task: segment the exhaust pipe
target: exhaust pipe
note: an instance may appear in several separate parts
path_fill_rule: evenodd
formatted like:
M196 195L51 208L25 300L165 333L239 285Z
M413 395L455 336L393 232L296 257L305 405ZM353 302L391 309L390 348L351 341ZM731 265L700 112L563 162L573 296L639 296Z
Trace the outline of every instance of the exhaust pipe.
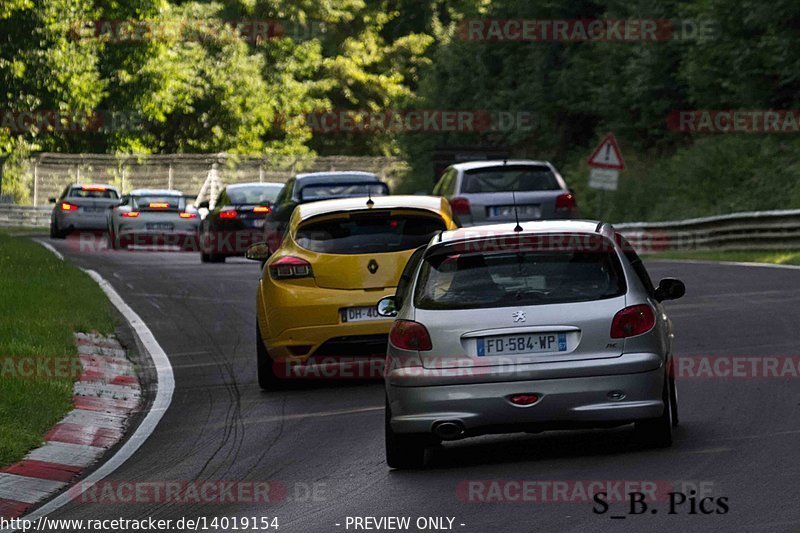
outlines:
M460 438L465 432L463 425L459 422L455 421L445 421L434 424L433 431L436 435L444 440L454 440Z

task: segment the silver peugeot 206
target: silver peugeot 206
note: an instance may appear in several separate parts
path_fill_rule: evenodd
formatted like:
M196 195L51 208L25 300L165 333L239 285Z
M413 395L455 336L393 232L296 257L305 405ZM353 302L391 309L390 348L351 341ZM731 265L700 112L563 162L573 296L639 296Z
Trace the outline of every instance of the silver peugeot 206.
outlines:
M682 297L686 289L680 280L667 278L654 287L641 260L626 240L607 223L568 220L529 222L465 228L444 232L412 255L401 277L395 296L380 300L377 311L384 316L397 316L390 333L385 373L386 395L386 452L388 465L395 468L422 467L427 446L480 434L616 426L635 423L635 431L645 445L670 446L673 426L677 425L677 392L672 371L672 326L660 302Z

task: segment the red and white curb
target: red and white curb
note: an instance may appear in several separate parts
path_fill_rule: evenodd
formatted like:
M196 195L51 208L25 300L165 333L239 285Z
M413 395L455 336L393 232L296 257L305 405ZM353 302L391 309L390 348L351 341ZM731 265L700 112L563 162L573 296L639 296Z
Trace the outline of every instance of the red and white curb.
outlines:
M75 338L83 372L73 388L73 403L75 408L44 436L44 445L32 451L20 462L0 470L0 516L7 518L20 517L33 505L60 491L92 465L122 438L130 415L140 407L141 389L132 364L126 357L126 352L115 339L93 334L76 333Z

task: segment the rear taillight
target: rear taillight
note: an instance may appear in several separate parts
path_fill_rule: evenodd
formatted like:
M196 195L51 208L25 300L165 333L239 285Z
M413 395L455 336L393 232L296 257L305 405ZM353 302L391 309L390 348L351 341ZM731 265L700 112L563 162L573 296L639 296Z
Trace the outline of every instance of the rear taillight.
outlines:
M185 219L192 219L197 218L197 215L194 213L181 212L180 214L179 212L179 217Z
M152 209L166 209L170 207L170 204L165 202L153 202L149 203L149 208Z
M647 304L643 304L625 308L615 314L611 328L611 338L625 338L643 334L651 330L655 325L655 316L651 307Z
M556 209L561 211L568 210L573 210L577 209L577 204L575 196L571 193L567 193L558 196L555 203L556 205Z
M456 197L449 200L452 212L455 214L470 214L470 204L468 198Z
M124 212L122 213L122 217L129 218L135 218L139 216L141 212L135 211L131 211L129 212Z
M313 276L310 263L300 258L289 256L285 256L276 260L269 265L270 276L274 279L305 278Z
M232 219L237 218L238 214L238 212L234 210L229 210L225 211L221 211L218 216L222 219L226 219L228 220Z
M62 202L59 208L63 211L75 211L79 209L80 208L76 205L72 204L68 202Z
M408 320L396 320L391 329L389 337L390 343L396 347L401 349L419 351L427 351L432 349L432 343L427 329L421 324L417 322Z
M254 214L255 213L266 214L271 212L271 208L267 206L258 206L253 209Z

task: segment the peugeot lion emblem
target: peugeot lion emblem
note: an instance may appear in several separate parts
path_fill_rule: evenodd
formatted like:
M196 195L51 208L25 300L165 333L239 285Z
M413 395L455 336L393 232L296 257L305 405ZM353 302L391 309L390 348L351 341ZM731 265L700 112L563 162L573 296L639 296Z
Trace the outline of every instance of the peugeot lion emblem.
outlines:
M515 311L512 315L513 321L516 322L525 322L526 320L526 316L525 312L521 311Z
M367 267L370 273L375 274L377 271L379 267L378 263L373 259L369 262Z

